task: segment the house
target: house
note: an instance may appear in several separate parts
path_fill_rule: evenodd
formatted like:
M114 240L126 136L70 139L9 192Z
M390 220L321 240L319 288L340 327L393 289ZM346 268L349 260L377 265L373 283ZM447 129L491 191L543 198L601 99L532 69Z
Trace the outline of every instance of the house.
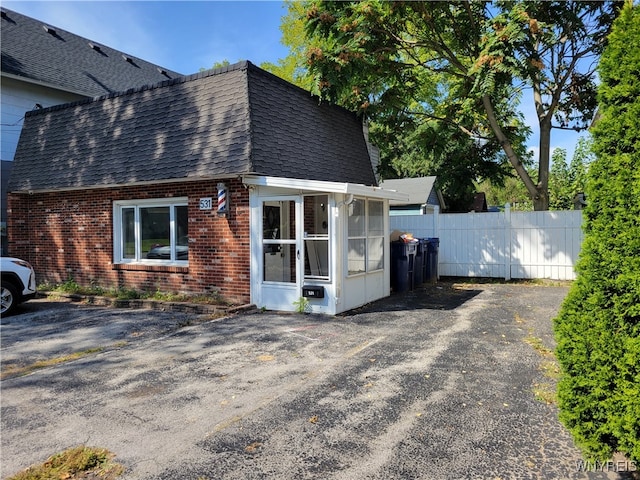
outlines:
M390 294L389 201L406 199L405 195L377 187L361 121L354 114L328 103L246 61L230 66L83 101L27 112L9 187L9 245L13 252L31 262L44 280L58 283L71 277L80 284L217 295L233 302L249 302L268 309L295 310L294 302L308 297L311 312L336 314Z
M442 210L446 207L441 191L437 188L435 175L426 177L395 179L384 180L379 184L382 188L396 191L404 193L408 195L408 200L390 200L390 215L414 215L432 213L434 206Z
M1 8L1 87L0 92L1 114L1 198L0 221L3 227L6 221L6 194L15 152L25 113L31 110L106 94L178 77L180 74L108 47L11 10ZM2 249L6 253L6 239L3 228Z
M477 192L474 196L470 211L475 213L488 212L489 210L487 205L486 196L485 192Z

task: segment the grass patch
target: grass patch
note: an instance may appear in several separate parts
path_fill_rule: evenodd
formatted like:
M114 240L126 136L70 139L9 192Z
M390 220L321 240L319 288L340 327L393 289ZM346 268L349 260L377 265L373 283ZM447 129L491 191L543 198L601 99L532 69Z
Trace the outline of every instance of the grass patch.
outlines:
M535 398L540 401L549 405L553 405L557 404L557 393L556 386L561 374L560 368L558 363L552 354L550 358L542 362L538 369L543 373L543 376L549 381L545 381L534 384L533 390Z
M524 339L525 343L529 344L531 346L541 355L545 357L552 356L554 355L553 351L544 345L541 339L530 334L529 336Z
M540 383L534 384L533 390L534 396L536 400L549 405L553 405L557 403L557 397L555 384L553 384L546 382L542 382Z
M23 376L31 373L37 370L61 364L67 362L79 359L92 354L101 352L106 348L102 347L96 347L76 352L66 355L44 360L39 360L27 365L23 365L12 363L2 363L0 375L0 379L4 380L5 378ZM122 342L113 346L122 346Z
M515 279L505 280L504 278L482 277L441 277L441 282L452 282L456 284L468 285L485 284L514 285L531 286L560 287L570 287L574 281L570 280L533 279Z
M530 331L530 335L523 340L534 348L539 355L546 359L540 363L539 369L547 381L540 382L533 385L533 392L536 399L548 405L553 405L557 404L557 391L556 387L560 374L560 368L555 358L554 352L543 344L541 339L532 335Z
M86 446L78 446L56 454L48 458L43 464L30 467L8 478L8 480L47 480L54 479L77 480L85 478L99 478L105 480L112 480L120 476L125 470L123 466L113 461L115 455L106 449Z
M99 296L121 300L133 300L144 299L171 302L184 302L213 305L229 305L220 296L217 292L207 295L191 295L179 293L157 291L153 292L139 291L135 289L125 287L115 288L106 288L93 284L89 286L83 286L78 284L72 277L66 281L58 284L46 283L39 284L38 290L48 292L50 297L55 298L61 294L72 294L90 296Z
M524 338L524 342L531 346L543 359L538 368L543 374L544 380L533 385L532 389L535 399L548 405L557 405L557 383L561 375L561 371L553 350L545 346L541 338L534 336L533 328L529 328L528 336ZM516 323L525 324L527 321L516 313L515 319Z

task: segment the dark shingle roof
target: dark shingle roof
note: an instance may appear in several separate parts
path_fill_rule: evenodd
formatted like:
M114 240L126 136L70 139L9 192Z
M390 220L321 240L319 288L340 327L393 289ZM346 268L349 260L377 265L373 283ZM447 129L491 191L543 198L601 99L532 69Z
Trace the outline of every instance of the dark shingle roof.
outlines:
M100 44L53 26L49 26L40 21L3 8L1 23L1 68L3 74L10 74L34 82L91 97L124 90L133 87L157 83L167 79L180 76L180 74Z
M266 175L314 180L325 180L372 185L377 185L370 161L361 122L355 115L338 106L322 103L308 92L253 66L250 72L249 88L252 122L254 172Z
M57 190L220 177L254 173L262 175L376 185L360 122L355 115L339 107L320 102L309 93L247 62L234 65L98 98L27 112L8 191Z

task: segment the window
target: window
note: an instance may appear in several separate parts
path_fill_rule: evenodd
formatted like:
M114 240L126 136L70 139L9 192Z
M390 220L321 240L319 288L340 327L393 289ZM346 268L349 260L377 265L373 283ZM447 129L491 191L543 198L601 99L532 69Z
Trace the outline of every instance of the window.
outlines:
M384 224L384 205L382 201L367 200L356 198L349 206L348 229L348 273L351 275L380 270L384 268L384 243L385 239Z
M368 223L367 248L367 271L372 271L384 269L384 242L385 238L384 225L384 205L382 201L374 201L370 200L368 203Z
M186 198L147 200L133 201L114 201L114 263L186 264L188 260L188 207Z

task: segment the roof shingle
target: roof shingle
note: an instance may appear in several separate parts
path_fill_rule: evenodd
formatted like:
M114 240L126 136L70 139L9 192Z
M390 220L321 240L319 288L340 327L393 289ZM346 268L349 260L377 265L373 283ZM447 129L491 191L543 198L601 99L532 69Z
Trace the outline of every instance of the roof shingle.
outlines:
M237 64L89 100L27 112L8 191L60 190L219 177L253 173L272 176L376 185L360 122L355 115L339 107L321 102L309 93L247 62Z
M40 21L7 9L3 8L1 35L2 54L1 63L2 73L16 76L37 83L43 84L63 90L91 97L124 90L131 87L157 83L164 80L180 76L180 74L66 31L57 27L49 26Z

